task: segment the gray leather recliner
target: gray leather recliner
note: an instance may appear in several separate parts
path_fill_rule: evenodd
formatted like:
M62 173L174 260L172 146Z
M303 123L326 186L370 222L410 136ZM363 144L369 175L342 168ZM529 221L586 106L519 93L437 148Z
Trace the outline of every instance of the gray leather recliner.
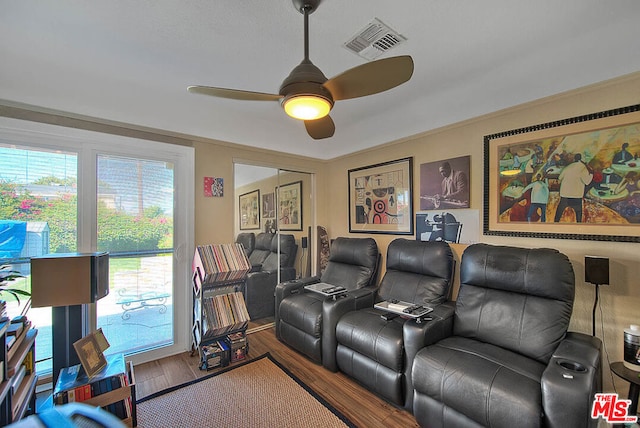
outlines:
M237 235L235 242L242 245L246 254L249 258L255 247L255 242L256 238L254 233L250 232L242 232Z
M373 305L375 294L380 254L375 240L371 238L351 238L339 237L332 242L330 258L321 277L316 276L279 284L276 288L275 297L275 326L277 338L306 356L313 361L332 371L336 371L335 352L336 347L335 326L342 315L346 312ZM347 293L334 300L317 293L305 290L305 285L322 282L347 288Z
M258 271L262 269L262 264L267 257L271 254L271 247L273 240L276 235L271 233L260 233L255 236L254 245L251 254L248 255L249 261L252 267L250 271Z
M336 328L337 347L336 357L339 370L358 381L372 391L397 405L410 408L412 388L410 372L413 355L424 346L423 337L417 333L405 339L403 332L404 325L408 323L414 324L414 329L424 335L431 330L429 321L418 322L398 316L387 316L385 311L371 307L347 313L339 321ZM387 249L386 272L380 284L377 300L397 300L414 304L435 307L442 303L449 297L454 269L454 261L451 249L445 241L427 242L398 238L391 242Z
M274 316L274 304L273 298L276 287L279 281L293 280L296 276L295 261L298 247L292 234L259 234L256 240L256 248L252 255L258 251L258 243L264 239L260 236L271 237L269 253L260 264L255 266L255 270L247 274L245 285L245 299L248 313L252 320Z
M574 272L568 257L552 249L532 249L476 244L468 247L463 254L461 264L461 284L457 302L441 314L439 334L426 337L431 343L417 353L413 362L412 378L414 387L413 412L419 424L426 427L560 427L564 428L597 426L597 421L590 418L591 405L595 393L600 391L602 383L601 360L601 340L585 334L567 332L574 302Z

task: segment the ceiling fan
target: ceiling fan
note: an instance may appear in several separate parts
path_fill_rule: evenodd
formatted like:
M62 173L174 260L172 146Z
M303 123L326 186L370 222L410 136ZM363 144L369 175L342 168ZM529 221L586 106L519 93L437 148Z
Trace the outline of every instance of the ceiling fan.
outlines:
M414 65L411 56L399 56L373 61L350 69L329 79L309 59L308 17L320 4L322 0L293 0L294 7L304 15L304 59L281 84L278 94L273 94L205 86L188 86L188 92L238 100L263 101L279 101L288 115L304 121L307 132L314 139L322 139L332 137L336 128L329 114L335 101L361 97L376 94L393 88L411 79Z

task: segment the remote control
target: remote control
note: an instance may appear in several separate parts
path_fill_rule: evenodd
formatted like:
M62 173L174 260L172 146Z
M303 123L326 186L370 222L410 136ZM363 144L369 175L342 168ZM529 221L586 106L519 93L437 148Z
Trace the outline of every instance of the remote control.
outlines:
M386 321L388 321L398 317L398 315L390 312L385 313L381 314L381 318Z
M425 309L423 306L419 305L414 305L410 307L405 309L403 312L413 315L419 314L425 311Z

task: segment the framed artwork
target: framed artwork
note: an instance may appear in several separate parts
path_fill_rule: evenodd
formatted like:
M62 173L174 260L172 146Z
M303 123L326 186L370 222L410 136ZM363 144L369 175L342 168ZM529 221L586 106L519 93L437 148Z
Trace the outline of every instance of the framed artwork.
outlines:
M280 230L301 231L303 227L302 210L302 181L298 181L276 187L278 212L277 222Z
M420 165L420 210L447 209L464 209L470 207L470 156L459 157L435 162L425 163Z
M93 333L96 339L96 341L99 347L100 351L104 353L110 346L110 345L103 332L102 328L99 328Z
M275 218L275 193L270 193L262 195L262 216L266 219Z
M239 196L239 213L240 229L243 230L260 229L260 191L256 190L251 192L246 193Z
M484 233L488 235L521 236L546 238L609 241L640 242L640 104L509 131L484 137Z
M424 211L416 213L416 240L421 241L445 241L450 243L471 244L479 242L479 230L480 232L479 210L467 209L458 209L454 210L438 210Z
M204 197L223 197L224 191L223 178L209 177L204 177Z
M349 231L353 233L376 233L413 235L413 193L412 189L413 165L413 158L404 158L388 162L354 169L348 170L349 208Z
M75 342L73 344L82 366L89 378L90 378L103 369L107 364L107 363L100 345L95 335L91 333Z

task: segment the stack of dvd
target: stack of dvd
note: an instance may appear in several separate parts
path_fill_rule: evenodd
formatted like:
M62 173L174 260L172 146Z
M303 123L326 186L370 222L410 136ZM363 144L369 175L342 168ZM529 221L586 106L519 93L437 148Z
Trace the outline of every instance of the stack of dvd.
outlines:
M202 365L201 369L209 370L218 367L224 367L229 365L230 357L230 352L229 345L223 340L219 340L203 346L201 347L202 355Z

